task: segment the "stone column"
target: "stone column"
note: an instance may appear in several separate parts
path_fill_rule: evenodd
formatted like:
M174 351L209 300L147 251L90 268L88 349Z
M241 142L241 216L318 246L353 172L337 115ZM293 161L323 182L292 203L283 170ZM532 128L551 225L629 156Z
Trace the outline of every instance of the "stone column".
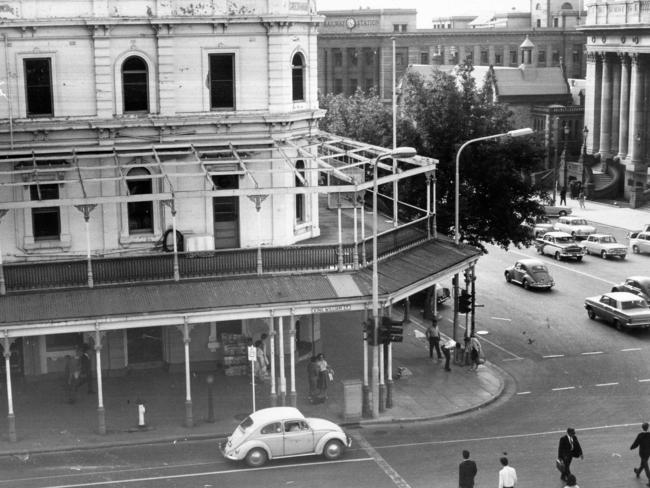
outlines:
M600 138L599 151L603 164L610 156L612 117L612 64L606 52L602 54L602 66L600 110Z
M621 65L618 58L612 56L611 60L612 70L612 92L611 115L611 132L609 150L610 158L618 154L619 129L620 123L620 101L621 79Z
M622 160L626 157L628 150L629 124L629 106L630 84L630 60L627 54L623 53L619 53L619 57L621 66L620 96L619 109L619 130L618 157Z
M102 340L105 334L105 332L100 331L97 323L94 337L95 361L97 396L97 400L98 404L97 408L98 422L98 433L102 435L106 435L105 410L103 400L102 364L101 359Z
M291 86L291 65L288 29L288 24L285 22L278 21L276 22L269 22L265 25L267 29L268 43L268 68L269 112L274 113L290 111L292 107Z
M585 117L585 125L589 130L586 145L586 152L592 154L598 151L600 136L600 117L602 73L602 66L599 60L598 54L594 52L587 52L587 59L586 76L587 84L586 88Z
M3 353L5 361L7 400L8 416L7 414L8 426L8 435L10 442L16 442L17 438L16 433L15 418L13 400L13 394L11 376L11 366L10 362L11 352L10 348L15 339L13 338L10 339L6 331L3 343L4 352Z
M342 60L341 75L342 82L343 96L348 96L352 94L349 92L350 86L350 64L348 56L348 47L341 47Z
M644 105L643 94L643 76L641 62L639 53L631 55L631 72L630 95L630 128L628 142L629 159L632 164L636 164L642 160L643 118Z
M189 345L191 341L190 335L193 326L188 323L187 318L184 318L184 322L183 325L178 327L183 336L185 367L185 383L186 387L185 396L185 427L193 427L193 409L191 391L191 381L190 366Z
M110 27L96 25L91 27L93 30L93 53L96 101L96 114L98 118L112 118L114 111L113 102L114 98L113 61L110 49Z

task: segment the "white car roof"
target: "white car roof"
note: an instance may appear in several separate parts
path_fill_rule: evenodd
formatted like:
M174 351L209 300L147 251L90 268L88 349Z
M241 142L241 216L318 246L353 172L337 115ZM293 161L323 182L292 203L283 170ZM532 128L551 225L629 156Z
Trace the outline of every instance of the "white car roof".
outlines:
M604 294L611 297L618 301L637 301L641 299L642 300L643 299L633 293L627 292L612 292Z
M264 423L268 421L286 419L305 419L304 415L296 408L283 406L284 407L272 407L258 410L250 414L251 419L256 423Z
M553 237L572 237L571 234L561 231L553 231L545 233L545 234Z

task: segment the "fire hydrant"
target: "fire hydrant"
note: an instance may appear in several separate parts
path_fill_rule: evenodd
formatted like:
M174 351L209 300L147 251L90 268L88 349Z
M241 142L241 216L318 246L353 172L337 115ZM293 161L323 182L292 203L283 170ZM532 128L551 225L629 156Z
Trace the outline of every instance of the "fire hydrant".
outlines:
M145 421L145 412L146 410L144 404L140 401L138 401L138 406L137 404L138 410L138 427L144 427L146 426Z

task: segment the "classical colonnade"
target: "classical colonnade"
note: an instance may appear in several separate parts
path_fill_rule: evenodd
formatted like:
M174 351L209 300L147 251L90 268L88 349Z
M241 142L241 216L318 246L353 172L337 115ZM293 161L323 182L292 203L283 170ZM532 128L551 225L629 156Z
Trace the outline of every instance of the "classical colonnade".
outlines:
M647 95L648 64L647 55L636 52L602 52L590 51L587 55L587 88L585 114L585 125L589 132L587 140L587 152L599 155L602 162L616 158L626 167L625 190L627 196L633 188L643 188L647 181L646 147L645 142L647 138L645 108L644 101Z

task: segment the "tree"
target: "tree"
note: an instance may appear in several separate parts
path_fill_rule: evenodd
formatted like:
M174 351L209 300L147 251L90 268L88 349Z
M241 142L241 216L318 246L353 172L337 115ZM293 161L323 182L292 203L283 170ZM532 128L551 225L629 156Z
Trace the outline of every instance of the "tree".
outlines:
M506 132L512 129L509 110L505 106L494 101L493 82L490 72L479 89L472 74L473 68L468 61L449 74L433 67L429 76L425 77L415 72L407 71L402 83L400 110L401 115L397 133L397 146L409 145L416 148L419 154L440 160L437 175L437 222L439 231L452 233L455 220L455 163L457 150L463 142L474 138ZM523 139L502 139L473 144L462 151L460 165L460 231L463 241L485 250L485 243L497 244L504 248L530 244L530 237L520 225L524 218L543 214L542 206L533 197L538 195L545 196L540 189L532 185L527 175L543 167L543 146L535 137ZM351 97L329 95L321 99L321 106L329 111L321 123L321 129L369 143L388 147L392 146L390 109L382 104L374 91L365 94L359 90ZM400 186L400 198L420 208L426 207L424 178L409 179Z

